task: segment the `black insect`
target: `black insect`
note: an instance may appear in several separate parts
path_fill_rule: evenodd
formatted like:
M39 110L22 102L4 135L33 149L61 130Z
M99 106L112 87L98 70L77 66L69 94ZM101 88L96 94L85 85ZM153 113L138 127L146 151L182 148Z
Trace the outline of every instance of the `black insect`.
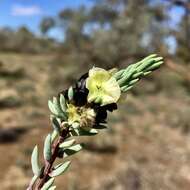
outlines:
M96 114L95 124L106 123L107 115L107 111L109 111L111 112L117 109L117 105L116 103L112 103L104 106L99 105L101 104L95 103L88 103L87 99L89 91L88 90L86 87L86 80L88 77L88 73L86 73L80 77L76 82L73 88L74 95L73 98L72 103L76 106L80 107L82 106L86 106L91 108L95 110ZM60 93L63 94L67 100L68 102L68 89Z

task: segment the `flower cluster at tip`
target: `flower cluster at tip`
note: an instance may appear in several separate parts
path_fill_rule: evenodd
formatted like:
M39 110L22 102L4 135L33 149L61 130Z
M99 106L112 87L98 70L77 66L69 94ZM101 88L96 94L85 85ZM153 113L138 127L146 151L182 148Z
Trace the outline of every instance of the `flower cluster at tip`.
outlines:
M58 137L62 137L64 129L68 129L68 134L64 138L64 142L59 145L59 149L57 157L65 158L76 153L82 149L81 144L75 144L75 140L71 137L87 135L88 136L97 134L98 130L106 128L107 111L111 112L117 109L117 104L122 92L125 92L132 88L135 83L142 77L150 73L159 67L163 62L163 58L159 57L155 54L153 54L134 64L132 64L125 69L117 71L117 69L107 70L101 68L95 67L89 70L89 72L80 77L76 84L68 89L62 92L56 97L53 98L53 100L49 100L48 105L51 112L51 118L53 129L53 133L47 136L44 143L44 158L46 162L50 162L52 155L52 145ZM53 185L54 177L64 173L71 163L68 161L52 168L51 172L48 175L48 180L41 189L46 190L51 190L56 188ZM32 167L34 175L34 179L32 183L35 183L38 177L43 174L43 167L40 167L38 162L38 149L36 145L33 151L31 160L32 162Z
M71 87L67 90L59 94L58 98L54 98L53 101L49 101L49 107L51 111L54 115L60 119L60 122L67 122L69 126L75 128L79 127L85 130L95 128L102 124L106 123L107 112L117 109L117 103L120 97L122 92L126 92L133 87L135 83L139 81L141 77L150 74L154 70L160 67L163 62L163 58L159 57L155 54L153 54L136 63L129 66L125 69L119 71L115 70L106 70L101 68L95 67L89 70L89 72L83 75L76 83L74 87Z

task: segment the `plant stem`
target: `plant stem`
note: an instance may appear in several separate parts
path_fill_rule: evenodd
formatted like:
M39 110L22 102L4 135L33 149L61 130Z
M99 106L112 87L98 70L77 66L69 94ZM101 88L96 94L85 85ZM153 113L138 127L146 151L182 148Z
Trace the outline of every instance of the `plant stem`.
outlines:
M35 190L40 190L43 186L48 180L50 178L49 175L52 170L53 164L56 159L58 155L59 149L59 145L68 137L69 131L69 127L63 129L61 134L57 140L52 147L52 156L50 161L45 160L45 164L43 173L39 179L38 179L36 183ZM31 185L31 182L29 186L27 189L27 190L31 190L33 189Z
M32 190L32 188L35 182L38 177L35 175L31 180L27 189L28 190Z

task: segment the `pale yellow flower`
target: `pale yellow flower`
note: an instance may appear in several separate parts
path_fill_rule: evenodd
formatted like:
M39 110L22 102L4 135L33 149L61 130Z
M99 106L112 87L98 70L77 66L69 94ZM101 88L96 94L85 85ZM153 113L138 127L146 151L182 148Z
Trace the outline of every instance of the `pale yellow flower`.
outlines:
M120 97L121 93L121 91L119 85L114 77L107 71L101 68L93 67L89 72L89 76L87 79L86 83L86 87L89 91L88 98L88 102L92 102L99 103L103 106L108 104L115 103L117 102Z

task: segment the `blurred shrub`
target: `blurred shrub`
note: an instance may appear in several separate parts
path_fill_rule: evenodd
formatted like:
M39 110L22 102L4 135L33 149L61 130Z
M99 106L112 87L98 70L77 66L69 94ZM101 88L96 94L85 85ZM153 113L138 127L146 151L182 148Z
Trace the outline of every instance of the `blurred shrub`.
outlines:
M24 77L25 73L24 75L24 69L20 67L20 65L13 63L7 63L5 64L4 62L0 62L0 78L11 79L18 79Z
M4 108L16 107L21 105L22 104L22 100L21 99L16 92L17 91L11 90L5 90L1 92L0 95L0 107L1 109Z
M53 40L48 38L49 39L46 39L38 37L30 31L29 30L29 29L24 26L15 31L10 28L4 28L0 29L0 51L8 52L12 52L31 53L44 53L48 51L48 52L54 49L59 45Z

